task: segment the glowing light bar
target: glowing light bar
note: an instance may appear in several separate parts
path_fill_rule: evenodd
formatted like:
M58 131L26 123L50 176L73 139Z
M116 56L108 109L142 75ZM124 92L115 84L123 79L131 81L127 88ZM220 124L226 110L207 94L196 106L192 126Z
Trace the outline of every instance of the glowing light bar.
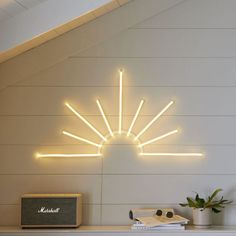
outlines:
M120 70L119 86L119 124L118 133L121 134L122 126L122 88L123 84L122 86L123 80L123 72L124 71Z
M54 157L58 158L63 157L67 158L72 157L97 157L101 156L102 147L109 137L118 135L125 134L132 139L139 149L139 155L144 156L165 156L188 157L201 157L205 155L201 153L182 153L178 152L174 153L164 152L144 152L143 147L149 144L153 143L157 141L165 138L178 132L178 130L174 130L154 138L142 143L139 138L146 131L150 128L152 124L160 118L170 107L174 102L170 101L159 113L146 124L136 136L131 132L137 120L144 103L144 100L142 99L139 104L136 112L129 127L128 132L122 131L123 115L123 108L124 110L123 101L123 71L121 68L119 71L119 96L118 100L119 106L118 117L118 131L113 131L101 104L97 98L96 102L100 112L102 116L109 133L108 135L104 135L97 130L93 125L68 103L65 104L69 110L73 113L81 120L91 129L102 139L100 143L96 143L88 139L81 137L69 132L63 130L62 133L72 138L94 146L98 148L96 153L36 153L36 158L41 158Z
M168 104L162 109L160 113L159 113L145 126L135 138L136 141L150 126L166 111L167 109L168 111L168 109L174 102L172 101Z
M100 148L102 146L99 144L95 143L91 141L78 136L73 134L66 131L62 131L63 134L78 140L81 141L83 141L84 142Z
M78 117L88 126L99 136L105 141L107 141L105 137L91 124L82 116L68 103L65 103L66 106Z
M141 101L135 115L133 119L129 129L127 133L127 136L129 136L134 125L136 120L137 120L137 118L141 109L144 102L144 100L141 100Z
M40 158L53 157L96 157L101 156L103 155L98 153L92 154L45 154L37 153L36 156L36 158Z
M162 139L174 134L178 132L178 130L174 130L165 134L150 140L146 142L139 145L139 147L142 147L146 145Z
M115 136L114 135L112 131L108 121L102 107L99 101L100 100L96 100L98 106L103 118L106 125L111 136Z
M196 156L200 157L204 155L201 153L140 153L140 155L145 156Z

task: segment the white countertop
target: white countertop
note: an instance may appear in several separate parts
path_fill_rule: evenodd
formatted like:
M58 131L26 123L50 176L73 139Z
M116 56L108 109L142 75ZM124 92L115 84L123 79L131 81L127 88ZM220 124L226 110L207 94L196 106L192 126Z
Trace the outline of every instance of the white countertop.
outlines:
M72 228L42 229L21 229L20 227L16 226L5 226L7 227L2 226L1 228L0 226L0 233L15 233L20 232L18 233L27 232L27 233L34 232L34 233L38 232L47 233L45 232L52 233L63 233L61 232L69 233L67 232L76 233L86 233L84 232L93 233L102 233L102 232L106 233L111 232L128 233L147 232L147 230L142 231L138 230L132 230L131 231L130 226L81 226L78 228ZM167 230L163 232L175 232L177 231L183 233L196 233L194 232L201 233L220 233L224 232L235 233L236 235L236 226L212 226L211 228L205 229L197 229L192 226L188 226L187 225L186 230L181 231L177 230L176 231L172 230ZM155 232L155 230L151 230L151 232Z

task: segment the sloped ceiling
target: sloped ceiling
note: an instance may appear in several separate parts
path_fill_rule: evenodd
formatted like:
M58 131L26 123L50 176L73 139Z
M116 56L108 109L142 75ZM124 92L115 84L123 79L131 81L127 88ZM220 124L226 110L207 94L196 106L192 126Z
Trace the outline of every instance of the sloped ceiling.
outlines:
M22 53L43 43L64 33L73 29L113 10L132 0L51 0L0 0L0 7L0 63Z
M48 1L46 0L1 0L0 3L0 23L2 23L4 21L8 20L13 17L17 15L30 9L31 8L36 6L42 3Z
M60 36L26 52L0 64L0 90L2 90L13 84L15 84L41 71L45 70L62 61L78 53L82 52L111 38L121 34L131 27L134 27L141 22L159 14L175 6L184 2L186 0L132 0L127 4L118 8L110 14L106 14L103 16L86 24L80 26ZM143 5L144 1L148 3Z

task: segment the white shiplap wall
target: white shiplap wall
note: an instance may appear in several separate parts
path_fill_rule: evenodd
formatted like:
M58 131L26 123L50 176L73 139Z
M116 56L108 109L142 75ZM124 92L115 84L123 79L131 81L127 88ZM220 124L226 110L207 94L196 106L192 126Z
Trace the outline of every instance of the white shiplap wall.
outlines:
M34 73L20 72L20 77L24 79L0 91L0 190L0 214L6 217L0 217L0 225L18 224L20 194L31 192L80 192L84 194L84 224L128 224L128 210L134 207L148 207L167 206L176 208L178 212L190 217L190 211L179 208L178 203L185 200L185 196L193 194L192 190L207 193L218 187L223 187L226 198L236 200L235 188L236 120L236 110L234 104L236 97L236 51L235 47L236 33L235 14L236 0L185 0L153 16L146 14L146 20L132 26L116 35L93 47L60 60L50 61L50 67L39 69ZM133 115L141 98L145 98L146 102L134 130L136 134L171 98L177 102L142 138L146 140L178 127L182 128L181 133L150 146L150 150L205 152L205 159L194 158L138 157L136 148L127 140L120 140L109 143L104 149L104 158L68 159L53 159L37 160L32 156L36 151L53 152L93 152L90 146L81 144L59 134L63 128L98 142L100 140L62 105L65 100L70 101L92 122L105 134L106 130L95 103L95 98L100 97L113 128L117 128L118 100L118 75L117 70L121 67L125 68L124 81L124 128L128 128ZM234 203L213 219L215 223L229 225L236 224L236 209ZM135 1L123 7L123 11L138 2L140 9L156 1ZM10 68L7 63L0 68L4 76ZM14 65L19 66L21 55ZM55 46L60 51L60 42ZM122 16L122 8L118 13Z

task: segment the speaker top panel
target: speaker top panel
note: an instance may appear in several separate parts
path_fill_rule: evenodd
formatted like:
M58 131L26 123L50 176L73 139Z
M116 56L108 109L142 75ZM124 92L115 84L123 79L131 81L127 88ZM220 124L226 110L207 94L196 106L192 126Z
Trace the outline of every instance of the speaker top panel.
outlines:
M77 198L82 197L82 194L76 193L68 193L70 194L64 193L58 193L60 194L54 193L48 193L44 194L26 194L22 195L22 198L55 198L55 197L60 198L64 198L64 197L68 198L72 197L70 198Z

